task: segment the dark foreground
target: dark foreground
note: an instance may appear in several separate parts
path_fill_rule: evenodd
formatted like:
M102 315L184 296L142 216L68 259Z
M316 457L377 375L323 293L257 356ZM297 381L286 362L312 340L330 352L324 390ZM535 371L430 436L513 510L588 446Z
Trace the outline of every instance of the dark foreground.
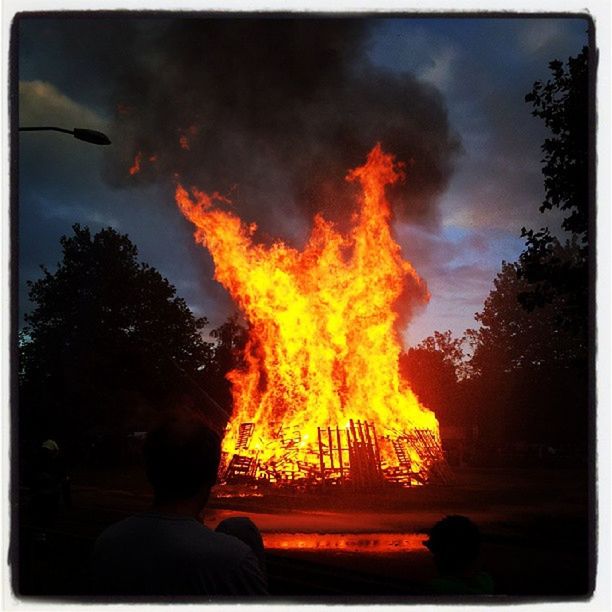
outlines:
M436 574L429 552L420 545L423 533L446 514L465 514L478 524L483 534L483 567L493 576L499 597L539 599L583 599L591 592L595 558L591 544L594 525L588 518L589 499L585 469L463 469L457 472L455 485L444 487L423 487L380 498L366 495L342 497L336 493L324 495L279 495L254 498L219 498L212 500L205 521L210 527L230 514L249 515L256 521L270 545L267 555L271 597L333 600L357 597L373 601L402 601L407 603L423 594L423 585ZM55 526L44 535L28 523L24 511L13 541L14 581L17 596L89 600L88 560L94 540L105 527L148 506L150 498L137 470L112 473L108 471L73 473L73 508L63 510ZM21 504L27 503L27 491L22 491Z

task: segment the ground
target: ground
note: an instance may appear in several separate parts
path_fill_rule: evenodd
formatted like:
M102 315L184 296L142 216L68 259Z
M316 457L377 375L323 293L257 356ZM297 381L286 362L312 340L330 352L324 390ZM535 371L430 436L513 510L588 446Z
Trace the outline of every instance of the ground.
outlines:
M269 550L267 556L271 594L278 597L350 599L356 596L375 601L409 601L436 572L430 554L420 543L427 529L446 514L465 514L478 524L483 534L483 567L493 576L498 596L537 598L582 598L590 592L595 559L592 541L595 524L589 513L590 501L586 468L536 468L456 469L453 485L420 487L389 496L367 494L345 497L335 492L323 495L280 495L251 498L213 498L204 521L211 526L231 514L250 515L270 541L281 542L288 538L290 548ZM148 507L151 500L140 470L72 471L73 508L63 510L56 525L43 536L23 519L20 523L21 540L15 537L13 549L18 589L22 596L76 596L87 599L88 589L87 563L94 539L107 525ZM27 491L22 491L21 504L27 504ZM294 548L299 539L303 548ZM320 548L312 548L314 539Z

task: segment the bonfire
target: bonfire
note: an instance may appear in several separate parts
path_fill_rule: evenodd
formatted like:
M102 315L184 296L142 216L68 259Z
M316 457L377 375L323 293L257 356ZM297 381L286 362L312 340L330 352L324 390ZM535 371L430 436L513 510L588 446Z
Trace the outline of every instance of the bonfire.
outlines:
M438 423L433 411L422 404L398 371L401 344L398 327L400 299L423 303L429 300L427 287L410 262L404 259L391 231L391 209L384 188L405 178L404 167L377 144L370 152L364 165L350 171L345 178L360 187L349 231L342 233L319 213L314 217L311 235L302 251L278 240L269 246L255 241L256 224L246 224L229 209L226 197L176 185L176 201L184 216L195 225L195 240L209 250L214 260L216 279L227 289L248 322L248 340L244 354L244 367L229 372L234 408L223 443L223 477L226 482L313 483L370 486L392 482L408 486L443 477L443 455L440 444Z

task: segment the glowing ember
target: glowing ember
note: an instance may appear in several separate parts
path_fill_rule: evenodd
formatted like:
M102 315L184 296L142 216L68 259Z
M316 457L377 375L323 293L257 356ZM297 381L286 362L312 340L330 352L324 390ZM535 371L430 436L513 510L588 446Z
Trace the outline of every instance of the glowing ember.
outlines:
M196 125L192 125L185 130L180 130L181 132L179 139L179 144L182 149L186 150L190 150L190 138L196 136L198 133L199 129Z
M343 236L320 215L315 215L313 231L303 252L278 242L269 247L253 242L254 225L246 226L234 215L217 207L228 200L193 189L191 194L178 184L175 198L183 214L196 226L195 238L211 252L215 265L215 278L227 288L249 322L249 339L245 351L246 368L229 372L235 409L223 444L227 459L240 468L239 473L275 481L321 478L329 480L354 477L370 459L376 465L373 472L408 484L397 475L409 473L422 483L441 457L436 415L422 405L398 372L398 359L401 348L396 328L398 299L424 302L430 298L425 285L409 262L402 259L399 245L393 240L390 229L390 210L384 187L405 178L400 165L377 144L364 165L349 172L346 180L360 183L363 195L350 232Z
M133 176L137 174L141 171L143 166L143 162L148 162L152 164L157 163L158 159L157 155L153 154L148 155L145 157L142 151L138 151L135 157L132 165L128 170L130 175Z
M139 172L141 171L142 152L139 151L136 155L134 159L133 165L129 168L129 173L132 177L133 176Z
M187 136L188 135L182 134L179 138L179 144L181 148L185 150L189 150L190 148L189 142Z

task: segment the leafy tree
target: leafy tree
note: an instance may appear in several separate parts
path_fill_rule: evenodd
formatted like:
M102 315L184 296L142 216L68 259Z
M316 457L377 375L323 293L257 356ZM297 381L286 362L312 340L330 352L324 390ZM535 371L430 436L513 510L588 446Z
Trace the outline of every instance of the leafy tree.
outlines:
M568 213L563 222L563 229L580 237L585 244L588 240L589 170L589 49L585 46L575 58L569 58L566 67L559 59L549 63L553 78L545 83L537 81L524 99L533 105L532 115L542 119L552 135L543 142L542 149L544 153L543 166L544 184L546 194L540 212L557 208Z
M211 394L227 413L231 414L232 407L231 386L226 377L229 371L243 366L243 350L246 344L248 337L247 329L241 325L238 314L233 314L220 326L209 333L214 340L212 347L212 356L209 366L202 372Z
M470 393L478 412L477 420L485 437L500 442L518 440L583 443L586 439L587 394L586 389L587 376L584 359L586 348L578 343L572 331L557 325L557 314L563 307L563 296L557 295L554 300L534 311L525 310L519 301L519 296L530 283L520 274L522 259L514 263L504 262L481 312L476 314L476 320L482 325L476 330L468 330L467 336L472 346Z
M420 343L417 348L426 350L432 352L437 352L442 355L445 363L453 367L457 379L461 379L466 377L468 373L466 359L466 355L464 349L465 338L453 338L451 330L443 332L435 331L433 336L429 336Z
M519 297L529 286L529 282L521 275L522 258L517 262L511 263L503 262L501 271L494 280L494 287L485 301L483 310L474 316L481 325L477 330L468 330L468 337L472 345L473 354L470 365L474 372L478 374L489 373L492 369L508 373L519 368L562 367L581 365L585 347L578 345L572 332L557 325L557 314L564 306L562 297L557 296L555 300L535 311L528 311L520 304Z
M522 305L530 311L562 299L562 306L556 312L556 325L574 330L579 342L585 344L588 333L589 207L591 196L589 184L589 168L593 153L589 146L589 85L590 73L589 50L585 46L577 57L569 59L566 66L557 59L549 64L553 78L545 83L538 81L524 99L533 106L532 115L542 119L552 134L542 145L545 198L540 208L541 213L556 208L566 214L561 225L572 237L564 244L546 228L537 230L522 228L522 236L526 238L526 250L522 258L520 273L530 284L519 296Z
M517 272L526 282L523 289L518 295L518 299L523 308L530 312L537 312L552 304L557 305L554 309L554 324L573 335L577 346L583 348L583 359L587 360L590 289L589 284L589 255L588 248L579 246L574 238L563 243L543 230L528 237L527 248L521 256L521 265Z
M97 432L124 432L145 427L151 413L183 400L192 392L185 383L185 376L194 376L211 360L211 349L200 334L207 320L193 316L183 299L177 297L175 288L153 268L137 260L137 250L128 237L108 228L92 236L88 228L74 225L74 235L61 237L63 257L54 273L43 267L43 278L27 284L34 309L27 315L20 346L21 419L30 434L40 436L54 435L74 447L82 438Z
M462 339L454 339L450 331L440 332L436 331L433 336L428 337L415 347L409 349L400 356L400 371L402 375L409 383L412 389L423 404L434 411L441 423L454 425L462 422L464 415L460 409L461 403L459 395L459 377L463 377L464 357L462 346Z

